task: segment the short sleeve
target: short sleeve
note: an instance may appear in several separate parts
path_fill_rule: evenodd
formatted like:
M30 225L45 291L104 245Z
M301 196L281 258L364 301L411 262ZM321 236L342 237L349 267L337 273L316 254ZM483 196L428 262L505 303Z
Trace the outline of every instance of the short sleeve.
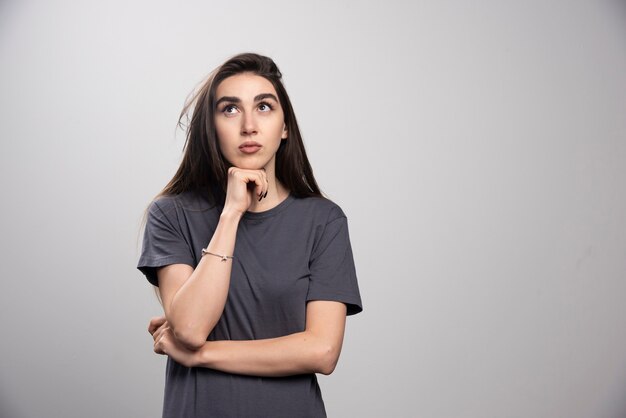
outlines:
M172 196L153 201L149 207L144 234L141 254L137 267L146 277L151 284L158 287L158 281L156 273L157 268L172 264L186 264L194 266L194 258L190 247L182 234L180 226L177 221L176 207Z
M347 218L343 215L327 223L318 241L314 246L309 265L310 277L309 290L307 296L307 301L316 300L330 300L344 302L347 307L347 315L352 315L362 311L362 306L348 230Z

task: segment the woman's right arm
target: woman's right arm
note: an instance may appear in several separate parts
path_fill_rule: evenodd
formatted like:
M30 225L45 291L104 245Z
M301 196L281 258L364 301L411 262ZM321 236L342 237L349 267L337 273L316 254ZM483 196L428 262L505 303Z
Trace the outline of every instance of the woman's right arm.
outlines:
M225 261L213 256L206 256L201 258L195 269L185 264L176 264L165 266L156 271L159 282L159 290L163 304L165 315L177 339L191 349L198 349L204 345L207 337L221 316L223 311L228 292L232 267L232 258ZM207 248L210 252L218 254L232 255L234 250L237 230L240 217L236 214L228 213L222 213L214 234Z
M232 259L223 262L218 256L203 256L194 270L190 265L180 264L168 265L157 270L160 296L163 302L165 316L177 340L187 347L196 350L202 347L222 314L228 293L232 268ZM251 204L252 194L263 195L267 190L267 181L263 170L241 170L230 167L228 175L228 188L224 208L213 236L207 247L208 252L223 255L232 255L234 251L239 220ZM256 187L249 191L246 185L251 182L256 183Z

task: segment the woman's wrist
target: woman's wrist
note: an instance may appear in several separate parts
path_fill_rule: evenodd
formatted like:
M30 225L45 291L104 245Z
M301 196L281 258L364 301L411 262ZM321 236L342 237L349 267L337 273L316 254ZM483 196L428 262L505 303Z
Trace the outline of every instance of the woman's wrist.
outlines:
M233 222L238 223L243 216L243 213L242 213L238 211L226 208L224 208L224 209L220 215L220 222L224 221L229 222Z
M202 348L197 351L194 359L195 367L211 368L212 363L211 352L211 347L212 343L211 341L207 341Z

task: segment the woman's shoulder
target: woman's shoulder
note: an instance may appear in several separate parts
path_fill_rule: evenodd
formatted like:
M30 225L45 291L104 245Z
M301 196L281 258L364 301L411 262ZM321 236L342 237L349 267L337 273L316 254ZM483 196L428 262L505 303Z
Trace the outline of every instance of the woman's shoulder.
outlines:
M151 202L148 207L148 214L151 216L162 217L164 216L168 218L180 216L184 214L200 213L204 213L217 210L216 205L212 204L209 200L199 193L191 192L185 192L178 194L164 194L156 196Z
M161 209L180 209L186 211L204 211L212 209L216 207L216 205L211 203L208 198L197 192L190 191L186 191L179 194L166 194L155 197L151 203L151 205Z
M346 215L340 206L332 200L323 196L310 196L312 197L296 198L295 200L297 204L297 209L303 211L317 218L325 220L327 223L340 218L345 218Z

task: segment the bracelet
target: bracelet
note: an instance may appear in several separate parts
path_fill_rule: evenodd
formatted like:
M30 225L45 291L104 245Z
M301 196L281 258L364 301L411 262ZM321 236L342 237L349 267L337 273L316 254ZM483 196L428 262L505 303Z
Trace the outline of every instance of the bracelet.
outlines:
M203 256L207 254L215 256L221 258L221 261L227 261L227 259L234 259L234 257L233 256L223 255L216 254L208 251L204 248L202 250L202 256Z

